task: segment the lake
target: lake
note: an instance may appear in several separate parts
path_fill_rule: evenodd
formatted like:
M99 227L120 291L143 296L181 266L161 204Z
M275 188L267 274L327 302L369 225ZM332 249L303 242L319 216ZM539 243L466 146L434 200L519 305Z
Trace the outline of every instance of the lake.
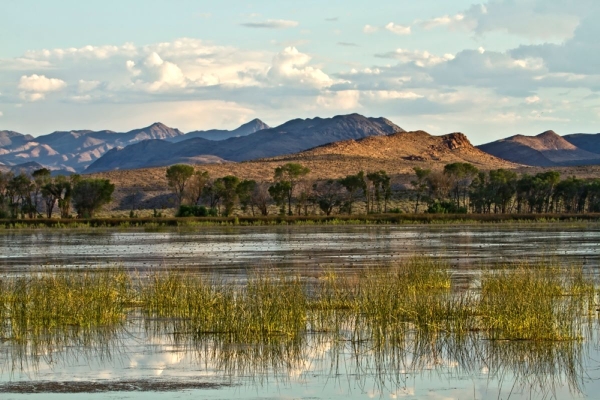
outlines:
M268 344L228 344L210 337L202 338L181 334L173 321L147 320L134 312L122 326L59 336L50 335L23 344L5 339L0 346L0 374L2 398L31 398L32 394L46 398L85 398L258 398L262 399L392 398L466 399L593 397L600 389L600 358L597 321L592 321L584 340L564 343L539 343L475 340L471 337L459 343L438 338L408 338L402 345L381 348L324 334L309 335L296 344L281 340ZM542 259L564 264L580 264L595 271L600 259L600 224L549 224L346 226L204 227L196 230L153 232L126 230L64 230L5 231L0 234L0 269L4 279L55 267L80 269L118 266L142 274L161 269L182 269L233 280L246 278L248 269L264 268L288 271L309 277L328 269L351 274L371 267L391 265L416 255L431 256L448 262L455 280L468 289L470 280L489 264L522 262Z

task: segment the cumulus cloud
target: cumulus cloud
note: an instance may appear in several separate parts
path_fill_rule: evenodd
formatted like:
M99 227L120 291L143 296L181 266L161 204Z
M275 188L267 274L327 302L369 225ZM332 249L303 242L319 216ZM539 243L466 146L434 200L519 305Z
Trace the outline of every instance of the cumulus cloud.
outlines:
M32 102L44 99L46 93L57 91L61 90L67 86L66 82L60 79L52 78L45 77L47 76L34 74L30 76L23 75L20 79L18 87L21 91L20 96L23 99Z
M2 111L0 111L0 117L2 117L4 115Z
M300 24L296 21L277 19L276 20L271 19L259 22L252 22L242 23L241 25L245 27L252 28L280 29L283 29L296 27Z
M311 58L309 55L299 52L295 47L287 47L273 58L272 64L267 73L267 77L270 82L277 84L286 84L294 86L301 86L319 88L327 87L332 85L333 81L330 77L321 70L309 65Z
M394 24L392 21L385 26L385 29L395 34L400 35L410 35L411 33L411 27L397 24Z

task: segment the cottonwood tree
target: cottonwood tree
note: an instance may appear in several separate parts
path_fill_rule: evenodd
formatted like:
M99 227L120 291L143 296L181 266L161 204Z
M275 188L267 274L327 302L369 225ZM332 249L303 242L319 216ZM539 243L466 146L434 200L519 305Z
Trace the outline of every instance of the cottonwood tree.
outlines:
M297 163L288 163L275 169L274 178L275 182L283 184L278 187L278 190L284 190L284 194L287 201L288 209L288 215L292 215L292 209L291 205L294 194L294 190L300 180L310 172L310 169Z
M79 217L90 218L105 204L110 203L115 187L108 179L82 179L77 182L73 188L72 198L73 204L77 212Z
M269 185L266 183L262 183L258 182L255 186L252 192L251 197L251 204L255 205L263 216L267 216L269 213L268 209L270 198L269 189ZM253 213L254 216L254 210Z
M421 200L426 200L426 196L429 189L427 178L431 173L431 169L423 169L419 167L414 167L413 169L416 175L416 179L411 181L413 187L415 192L415 199L416 201L414 213L417 214Z
M168 185L172 190L176 197L176 207L179 207L182 203L187 183L194 173L194 169L192 166L183 164L177 164L171 166L167 168L166 172L166 176Z
M247 212L248 206L250 206L253 217L255 214L255 204L253 200L253 193L257 185L256 181L252 180L242 180L237 186L236 190L237 194L240 204L240 208L243 212Z
M313 196L314 202L318 205L322 212L329 216L336 207L340 207L343 203L344 197L344 187L338 180L328 179L330 180L320 181L313 185Z
M339 182L346 190L348 194L345 203L344 207L348 214L352 214L353 205L357 200L361 194L367 198L367 191L368 193L367 184L365 178L364 171L360 171L357 175L349 175L344 178L340 179ZM368 211L368 204L367 209Z
M208 171L196 171L190 178L185 191L185 195L186 199L190 204L195 205L199 204L203 196L206 187L210 180L210 176Z

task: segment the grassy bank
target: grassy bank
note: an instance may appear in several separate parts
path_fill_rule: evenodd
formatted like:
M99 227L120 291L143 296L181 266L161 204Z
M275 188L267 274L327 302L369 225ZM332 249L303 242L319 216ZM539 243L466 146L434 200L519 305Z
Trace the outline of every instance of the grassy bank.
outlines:
M146 228L177 227L230 226L322 225L390 224L429 224L500 223L533 223L564 222L600 222L600 214L370 214L365 215L307 216L271 216L261 217L241 216L228 217L150 218L104 218L82 219L0 219L0 229L86 228Z

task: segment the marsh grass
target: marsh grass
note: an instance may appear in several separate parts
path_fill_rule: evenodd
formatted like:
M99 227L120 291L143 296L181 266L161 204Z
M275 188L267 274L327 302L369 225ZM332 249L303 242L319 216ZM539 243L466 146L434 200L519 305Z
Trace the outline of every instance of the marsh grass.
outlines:
M379 391L395 387L406 387L407 371L445 370L452 374L480 374L483 367L492 379L545 395L566 381L573 392L581 391L583 370L582 339L594 336L585 330L596 320L597 277L580 267L559 267L550 261L495 268L482 272L474 288L466 290L453 287L449 265L431 258L414 258L393 267L374 268L351 274L325 271L316 277L303 277L257 269L238 281L215 279L185 271L168 271L145 275L132 274L119 269L88 271L44 271L0 281L0 336L11 344L0 348L0 359L12 361L11 370L24 369L27 363L34 365L42 359L53 363L53 353L61 351L64 357L81 357L77 349L89 352L85 358L106 358L119 351L119 338L130 335L127 327L138 322L147 338L170 338L176 351L196 353L198 362L210 364L227 376L253 376L260 382L281 370L294 377L310 369L309 363L326 360L333 376L349 373L356 377L356 385L363 387L373 375Z
M67 271L44 272L0 281L0 336L14 340L26 339L30 332L39 333L67 327L86 328L117 325L125 320L132 309L138 309L146 320L177 321L176 331L198 337L212 334L230 343L262 343L276 338L293 341L308 333L328 333L342 340L371 342L376 346L402 342L410 332L460 336L476 333L493 340L561 341L582 339L585 322L593 318L596 306L596 277L587 274L581 267L562 268L546 262L490 270L482 273L478 290L453 291L449 266L431 258L414 258L394 267L370 269L349 275L326 271L315 280L292 275L255 270L241 282L221 281L186 272L161 272L141 277L116 269L83 272Z
M0 336L14 340L27 340L30 334L39 334L53 330L74 327L85 328L114 325L124 321L128 307L135 304L136 297L132 289L130 276L127 272L120 270L106 270L91 272L59 271L55 272L42 272L28 276L0 280L0 317L2 321L0 328Z
M584 316L589 316L595 301L596 286L594 276L587 276L581 267L561 268L552 264L540 263L538 264L527 264L483 273L481 284L481 294L477 307L477 312L481 317L481 326L490 339L521 340L548 340L553 341L582 339Z

